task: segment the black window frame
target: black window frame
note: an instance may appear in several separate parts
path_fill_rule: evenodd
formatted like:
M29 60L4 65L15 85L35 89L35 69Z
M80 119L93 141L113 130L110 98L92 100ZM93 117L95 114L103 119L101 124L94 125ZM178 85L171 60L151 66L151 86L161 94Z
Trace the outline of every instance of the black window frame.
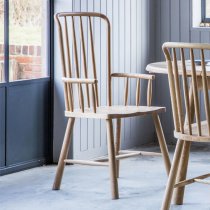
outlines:
M201 0L201 11L202 23L210 23L210 18L207 18L206 15L206 0Z
M4 0L4 73L5 77L3 82L0 82L0 87L5 89L4 109L3 116L5 116L4 128L3 129L5 134L3 140L3 148L4 152L2 152L0 147L0 159L3 157L4 164L1 165L1 160L0 163L0 176L11 173L30 168L37 166L40 166L44 164L53 164L53 114L54 106L53 108L54 94L54 35L54 0L46 0L48 5L47 6L47 15L48 19L47 30L47 43L46 43L48 50L48 55L46 60L47 64L47 76L43 78L32 79L12 81L9 81L9 32L10 34L9 27L9 8L10 0ZM31 160L8 166L6 160L6 139L7 139L6 135L7 113L7 100L8 98L6 94L8 92L7 89L13 86L22 86L30 84L34 84L45 83L49 84L48 88L49 94L45 97L50 99L48 105L49 113L46 119L46 124L49 124L49 130L47 138L48 138L48 145L46 145L46 156L41 159L37 158L32 161Z

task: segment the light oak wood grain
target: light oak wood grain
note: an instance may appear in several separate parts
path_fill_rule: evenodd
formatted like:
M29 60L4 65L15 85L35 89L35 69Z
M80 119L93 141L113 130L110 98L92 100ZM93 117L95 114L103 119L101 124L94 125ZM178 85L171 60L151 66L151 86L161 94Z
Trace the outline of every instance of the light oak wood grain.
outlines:
M209 177L208 174L199 176L199 177L186 180L191 141L198 142L210 142L210 126L209 122L210 116L209 98L208 93L210 81L208 77L210 77L209 68L206 64L204 51L210 50L210 44L180 43L163 43L163 50L166 59L167 67L165 68L163 63L158 63L154 69L154 71L151 69L153 64L147 67L147 70L152 72L156 71L160 71L163 73L168 73L168 77L170 92L174 124L175 129L174 132L174 137L178 139L178 140L166 188L162 205L161 210L169 210L174 189L176 187L175 196L175 203L180 205L183 204L184 190L185 185L197 182L205 184L209 182L202 179ZM205 113L204 120L201 122L201 112L200 114L201 102L199 92L201 89L204 93L204 99ZM195 58L195 51L200 52L201 65L196 65ZM185 60L185 53L190 53L190 62ZM190 89L188 82L189 78L191 80ZM177 51L179 51L180 55L178 59ZM184 113L185 115L185 121L184 118Z
M155 156L162 155L163 157L167 173L169 172L170 166L170 161L167 147L165 141L162 128L158 114L165 112L165 107L160 107L152 106L152 81L155 77L155 75L131 73L112 73L111 68L111 27L108 19L104 14L88 12L74 13L65 12L55 14L55 19L58 31L61 58L62 78L64 85L65 111L65 116L69 119L57 169L53 189L60 189L61 182L65 164L66 163L99 166L109 166L111 187L112 199L119 199L118 189L119 165L119 161L126 158L141 155L150 155ZM107 131L107 141L108 157L97 160L77 160L67 159L67 156L70 144L70 137L74 124L75 118L101 119L106 121ZM120 149L121 139L121 132L123 132L121 126L121 119L129 117L141 117L149 114L154 120L162 154L152 152L136 151L124 151ZM93 33L94 31L93 24L94 18L98 18L106 24L106 40L102 40L106 43L107 48L106 52L107 61L106 65L107 69L107 106L100 106L97 75L97 65L95 53L95 46ZM125 79L124 105L112 105L112 79ZM131 79L136 81L136 103L133 105L128 103L129 93L130 93L129 86ZM147 106L141 106L141 80L147 80L148 84L147 89ZM89 44L85 44L84 29L83 18L87 19L87 33L89 40ZM116 119L116 135L114 139L113 131L113 120ZM91 53L90 60L92 67L88 65L88 59L86 55L87 50ZM80 56L82 61L80 66Z

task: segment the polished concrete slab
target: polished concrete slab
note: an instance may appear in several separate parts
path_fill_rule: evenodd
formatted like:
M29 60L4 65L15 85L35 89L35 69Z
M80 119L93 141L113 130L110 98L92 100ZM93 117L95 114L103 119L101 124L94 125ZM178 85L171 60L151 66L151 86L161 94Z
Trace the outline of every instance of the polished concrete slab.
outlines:
M160 207L167 178L163 163L161 157L143 157L141 156L121 161L121 167L119 183L120 200L110 200L110 188L108 174L108 168L100 167L76 166L67 166L65 170L61 191L52 191L51 189L55 172L56 166L45 166L13 174L0 177L0 210L89 210L97 209L104 210L158 210ZM186 192L185 201L183 206L172 206L171 210L210 210L210 185L194 184L186 187ZM192 148L189 172L190 176L194 176L210 172L210 145L197 145ZM159 149L155 146L146 146L144 149L155 151ZM173 147L170 147L170 151L173 151Z

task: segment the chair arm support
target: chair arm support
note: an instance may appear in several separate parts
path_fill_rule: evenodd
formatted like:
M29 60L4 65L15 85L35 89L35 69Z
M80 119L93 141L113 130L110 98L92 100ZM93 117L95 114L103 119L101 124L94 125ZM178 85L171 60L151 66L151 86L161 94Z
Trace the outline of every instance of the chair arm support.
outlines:
M63 82L67 83L82 84L95 84L99 81L96 79L89 79L81 78L83 79L79 78L69 78L63 77L62 80Z
M155 75L144 74L138 73L113 73L112 72L111 77L118 77L131 78L144 79L149 80L153 80L155 79Z
M92 100L93 110L95 114L96 112L97 103L96 98L97 98L96 91L96 87L98 80L96 79L77 78L71 78L63 77L62 80L65 84L65 97L70 101L69 103L71 104L70 109L70 111L73 111L73 92L72 88L73 84L76 84L78 86L78 90L79 104L82 112L84 112L85 108L84 101L84 97L82 85L84 84L86 87L86 93L88 104L89 109L90 107L89 87L87 86L91 85L92 87Z
M150 106L151 106L152 98L152 80L156 79L154 75L143 74L133 73L113 73L112 72L111 77L126 78L125 84L124 99L124 105L126 106L128 102L128 96L129 90L128 92L129 86L129 79L133 78L137 79L136 90L136 106L139 106L140 104L141 93L140 92L140 80L143 79L148 80L147 93L147 105Z

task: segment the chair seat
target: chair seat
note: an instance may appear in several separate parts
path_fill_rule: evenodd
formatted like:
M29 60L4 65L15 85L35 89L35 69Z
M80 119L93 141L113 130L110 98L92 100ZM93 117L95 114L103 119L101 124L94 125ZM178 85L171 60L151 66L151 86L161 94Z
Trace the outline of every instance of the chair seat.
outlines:
M203 135L199 136L198 137L197 123L192 124L192 135L189 134L189 130L188 126L185 126L185 131L183 135L181 132L176 132L175 130L174 135L174 137L178 139L189 141L200 142L210 142L210 136L208 130L208 126L207 121L202 121L201 124L201 134Z
M138 116L147 115L155 113L159 113L164 112L166 111L165 107L145 106L100 106L102 107L97 107L96 113L94 113L92 109L88 108L85 109L82 113L80 109L76 109L72 112L68 111L65 111L65 115L66 117L83 118L90 118L105 119L122 118Z

